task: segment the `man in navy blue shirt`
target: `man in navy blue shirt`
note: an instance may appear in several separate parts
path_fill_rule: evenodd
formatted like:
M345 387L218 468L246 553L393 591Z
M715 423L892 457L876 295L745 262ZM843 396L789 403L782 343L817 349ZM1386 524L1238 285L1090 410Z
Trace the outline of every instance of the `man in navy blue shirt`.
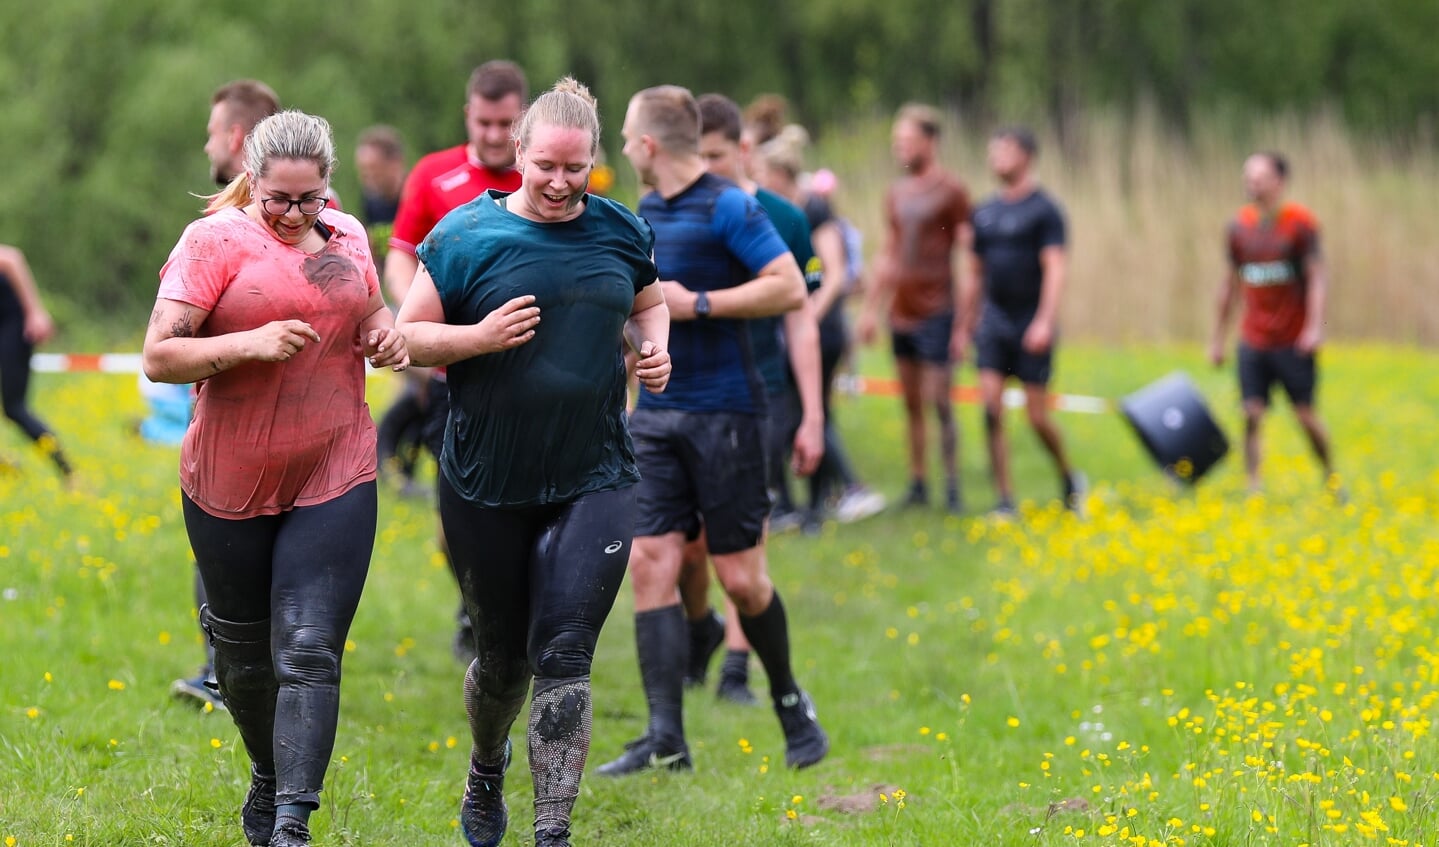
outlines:
M685 541L703 527L719 579L738 610L741 626L768 675L774 705L786 738L786 763L794 768L816 764L828 751L828 740L816 719L811 701L793 678L784 605L768 577L763 542L770 502L765 483L762 425L766 391L756 364L745 320L780 314L804 305L807 289L798 264L755 199L730 182L708 173L699 151L700 117L693 95L677 85L642 90L631 99L622 130L625 154L650 192L639 207L655 233L655 261L673 322L669 342L673 371L664 395L642 394L630 423L641 479L629 575L635 592L637 650L650 716L646 733L598 773L617 776L654 768L688 769L691 762L683 730L682 701L689 637L677 586Z
M981 291L972 281L966 292L964 312L973 332L974 316L980 315L975 341L989 452L998 496L995 513L1007 516L1015 511L1004 423L1002 398L1005 381L1012 376L1023 384L1029 422L1053 459L1061 477L1062 494L1068 508L1079 509L1086 482L1069 464L1060 434L1051 417L1048 385L1051 375L1058 306L1067 270L1065 222L1061 208L1035 181L1031 168L1038 146L1030 130L1016 126L999 131L989 140L988 163L1001 185L1000 191L981 204L973 213L975 280L982 280L983 310L975 308Z

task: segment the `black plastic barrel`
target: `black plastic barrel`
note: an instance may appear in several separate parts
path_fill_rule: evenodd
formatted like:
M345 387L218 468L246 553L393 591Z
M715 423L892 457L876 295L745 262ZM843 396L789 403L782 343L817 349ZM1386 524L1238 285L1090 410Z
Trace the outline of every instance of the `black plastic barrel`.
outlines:
M1209 412L1202 396L1188 377L1182 373L1173 373L1125 397L1120 404L1121 410L1151 455L1166 473L1183 482L1194 484L1229 451L1228 440Z

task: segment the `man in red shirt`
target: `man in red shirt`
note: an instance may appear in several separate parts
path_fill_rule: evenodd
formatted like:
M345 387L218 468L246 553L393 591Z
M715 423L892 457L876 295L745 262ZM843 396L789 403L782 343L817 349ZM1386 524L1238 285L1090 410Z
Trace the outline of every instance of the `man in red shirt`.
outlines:
M1224 362L1228 320L1241 290L1244 308L1238 352L1239 374L1246 421L1245 464L1251 491L1260 489L1259 464L1260 425L1269 404L1270 388L1277 382L1284 388L1331 486L1333 473L1327 431L1314 409L1317 351L1322 339L1327 279L1320 252L1317 221L1307 208L1283 199L1288 171L1287 161L1278 152L1252 154L1244 165L1244 184L1251 203L1243 207L1229 226L1227 242L1230 264L1218 299L1217 320L1209 355L1216 367Z
M959 314L960 274L954 259L968 250L972 238L970 198L963 181L939 165L938 150L941 120L937 109L910 103L900 110L893 126L893 155L905 174L891 185L885 197L886 241L855 332L863 344L874 340L879 314L888 311L892 348L901 385L907 421L911 481L905 505L923 505L928 503L925 412L932 407L938 422L940 450L946 477L946 508L953 513L961 510L958 470L958 432L952 409L951 395L954 365L964 355L964 317Z
M419 265L415 251L438 222L452 210L473 200L491 188L510 193L521 188L521 175L515 168L515 147L511 133L524 108L528 96L527 79L519 66L507 60L493 60L476 67L468 80L464 110L467 143L422 156L405 180L384 266L384 284L393 304L397 307L404 301ZM438 461L449 410L448 388L442 369L411 369L413 379L421 380L417 392L424 409L423 438L426 447ZM473 633L462 605L454 648L455 656L466 663L473 658ZM440 548L448 553L442 530L438 530Z

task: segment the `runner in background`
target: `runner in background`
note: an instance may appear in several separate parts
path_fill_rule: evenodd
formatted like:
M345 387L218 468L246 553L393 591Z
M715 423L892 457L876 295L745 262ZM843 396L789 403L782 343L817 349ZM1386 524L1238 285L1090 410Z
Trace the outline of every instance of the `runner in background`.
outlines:
M861 343L873 342L881 314L887 314L893 353L902 391L906 419L911 480L904 504L908 506L928 505L926 415L932 410L938 425L938 440L945 478L945 508L953 514L962 510L958 465L958 431L952 400L954 365L962 359L966 340L960 307L960 288L964 270L961 260L971 239L969 194L963 182L939 164L938 149L942 121L939 112L931 106L910 103L900 108L892 129L892 153L903 174L891 184L884 201L886 236L856 329Z
M1224 364L1227 325L1236 301L1243 301L1243 314L1238 351L1238 371L1245 416L1245 468L1251 490L1260 491L1261 428L1275 383L1283 388L1322 468L1328 486L1341 501L1344 495L1334 474L1328 433L1315 408L1318 350L1322 343L1328 279L1320 248L1318 221L1306 207L1284 199L1289 170L1286 159L1277 152L1254 153L1244 164L1244 185L1251 202L1240 210L1228 228L1229 269L1220 292L1210 358L1216 366Z

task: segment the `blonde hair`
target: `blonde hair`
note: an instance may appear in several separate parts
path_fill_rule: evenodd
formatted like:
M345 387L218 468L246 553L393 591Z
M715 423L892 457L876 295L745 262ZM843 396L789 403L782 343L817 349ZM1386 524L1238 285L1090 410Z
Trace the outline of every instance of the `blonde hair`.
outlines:
M700 132L700 116L695 98L688 89L677 85L663 85L645 89L634 95L632 102L637 108L636 116L640 132L651 136L660 147L672 153L694 153L698 151Z
M514 128L513 138L521 149L527 148L533 128L541 124L561 128L585 130L591 134L591 156L598 150L600 134L600 123L597 110L597 103L587 87L569 75L558 81L552 88L539 96L526 110Z
M804 171L805 161L805 150L810 140L808 132L797 124L788 124L768 141L760 146L760 156L767 165L784 171L792 178L797 178Z
M296 110L284 110L260 121L246 137L243 148L245 168L224 188L207 197L206 214L227 208L247 206L252 200L251 175L263 178L273 160L311 161L318 167L321 178L328 183L336 161L331 127L325 119Z

